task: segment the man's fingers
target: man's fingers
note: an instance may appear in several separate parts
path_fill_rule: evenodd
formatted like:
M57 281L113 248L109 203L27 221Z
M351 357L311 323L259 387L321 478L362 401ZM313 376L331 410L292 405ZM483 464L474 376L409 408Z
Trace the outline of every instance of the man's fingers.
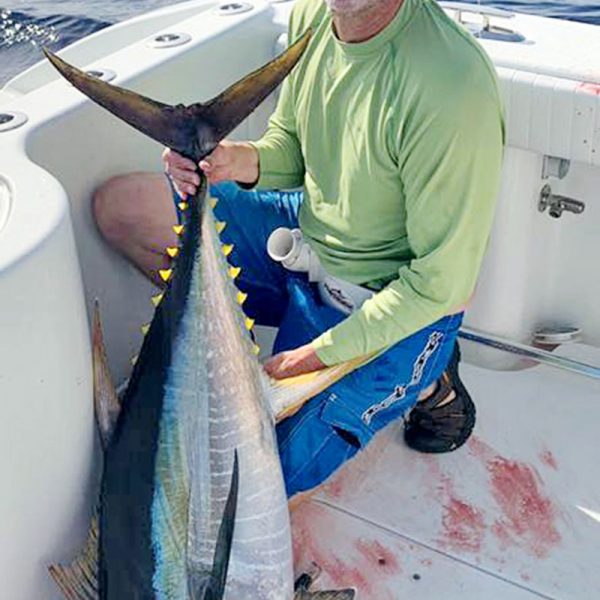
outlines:
M180 169L191 171L195 171L196 167L195 163L191 160L184 157L175 152L172 151L170 157L169 161L174 166Z
M199 185L200 181L200 177L198 173L193 171L186 170L182 170L174 167L174 168L168 170L167 172L172 178L178 182L195 185L195 186Z
M169 148L165 148L162 155L163 161L165 162L166 170L174 168L178 168L183 170L192 171L196 171L196 166L192 160L186 158L179 154L175 151Z

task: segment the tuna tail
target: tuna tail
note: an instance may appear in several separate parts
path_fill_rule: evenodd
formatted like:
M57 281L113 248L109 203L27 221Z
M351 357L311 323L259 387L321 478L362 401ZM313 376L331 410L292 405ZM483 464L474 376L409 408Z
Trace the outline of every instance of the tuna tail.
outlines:
M233 470L230 487L219 530L216 544L212 570L210 573L194 574L191 570L190 581L188 586L191 592L190 597L200 600L221 600L224 596L226 582L233 537L239 485L239 472L237 449L234 454Z
M121 405L109 371L103 339L103 335L98 300L94 304L92 333L94 397L95 411L103 448L106 449L111 438L121 410Z
M173 106L161 103L128 90L111 85L87 74L70 65L46 49L44 53L60 73L74 86L94 101L149 137L196 161L210 153L222 139L240 123L277 87L298 61L307 46L310 36L309 30L300 39L274 60L247 76L207 103L197 103L186 107L182 105Z

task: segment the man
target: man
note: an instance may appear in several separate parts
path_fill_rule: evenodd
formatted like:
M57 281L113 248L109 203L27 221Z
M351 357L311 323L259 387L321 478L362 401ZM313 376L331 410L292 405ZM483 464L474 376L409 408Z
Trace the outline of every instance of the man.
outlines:
M314 34L303 59L285 82L267 133L257 142L224 142L199 165L212 185L216 217L228 224L221 238L235 247L230 260L243 268L238 287L249 294L245 311L259 323L280 326L275 355L263 365L271 377L284 378L367 355L378 357L321 394L277 427L278 439L288 496L315 488L367 443L380 428L410 412L404 436L410 447L429 452L451 451L469 437L474 423L474 407L458 377L456 337L464 305L472 294L491 225L502 157L503 127L498 91L492 66L476 42L431 0L297 0L289 26L292 41L311 26ZM177 218L176 201L194 192L200 180L193 163L168 150L164 154L166 170L177 193L175 202L167 179L157 174L133 174L112 179L95 194L94 209L98 226L108 241L155 281L157 270L166 266L163 248L177 244L171 228ZM374 291L374 295L349 316L327 306L304 275L292 274L266 256L266 239L279 226L299 227L328 274ZM304 185L304 193L244 191L231 180L246 188L289 189Z

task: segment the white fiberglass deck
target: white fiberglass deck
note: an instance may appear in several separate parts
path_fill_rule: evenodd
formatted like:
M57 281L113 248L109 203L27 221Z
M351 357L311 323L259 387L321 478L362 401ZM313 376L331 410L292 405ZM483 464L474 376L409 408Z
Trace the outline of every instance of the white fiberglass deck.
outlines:
M386 429L371 445L327 484L326 492L297 509L293 517L297 571L302 571L314 561L323 569L318 588L354 586L361 600L398 600L403 598L488 599L549 598L591 599L600 597L600 574L597 568L600 533L600 481L598 471L597 425L600 419L600 382L540 365L521 371L492 371L464 364L461 373L478 407L477 430L466 446L453 453L435 456L416 453L404 446L401 424Z

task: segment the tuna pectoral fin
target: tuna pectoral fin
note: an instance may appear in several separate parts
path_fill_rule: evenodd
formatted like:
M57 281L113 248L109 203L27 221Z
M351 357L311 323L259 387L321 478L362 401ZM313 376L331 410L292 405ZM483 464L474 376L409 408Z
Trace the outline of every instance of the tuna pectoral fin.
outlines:
M238 455L236 450L234 454L234 459L232 476L230 488L218 534L213 563L212 577L216 585L217 598L221 598L224 592L233 537L239 485L239 474Z
M199 160L211 151L218 143L258 106L261 101L276 88L297 62L307 45L310 35L308 32L276 59L235 84L213 100L205 104L200 103L189 106L172 106L158 102L128 90L111 85L87 74L72 66L47 50L43 50L47 57L61 74L85 95L129 124L162 144L170 147L194 160Z
M230 487L218 533L216 544L212 570L210 574L204 572L196 574L193 566L189 566L190 580L187 586L194 591L192 597L202 600L218 600L223 599L226 582L233 537L237 504L239 481L239 472L237 449L234 454L233 470Z
M96 417L100 432L103 448L107 447L113 432L121 410L121 405L114 385L111 378L103 340L103 335L98 302L96 301L94 305L92 332L94 399Z
M294 414L307 401L340 379L371 360L376 355L369 355L317 371L298 376L280 380L269 379L267 386L267 393L273 414L277 422Z
M99 600L98 573L98 519L93 517L85 549L69 566L53 565L49 567L49 573L60 589L67 600Z

